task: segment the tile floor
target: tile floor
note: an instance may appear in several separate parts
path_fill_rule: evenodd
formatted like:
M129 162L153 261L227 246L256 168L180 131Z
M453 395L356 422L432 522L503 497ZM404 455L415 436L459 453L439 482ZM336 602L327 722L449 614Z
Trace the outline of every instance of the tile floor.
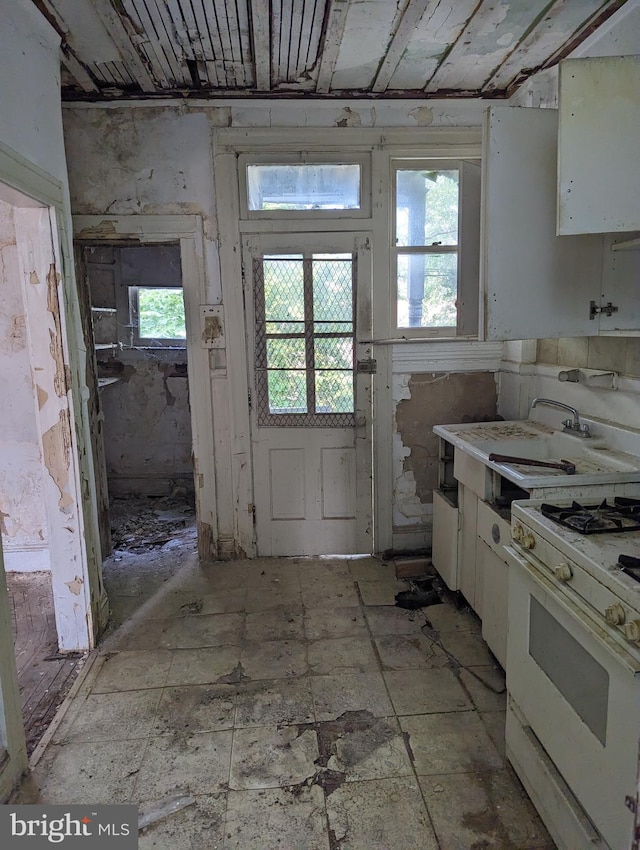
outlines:
M188 564L106 642L19 797L19 802L133 802L143 807L174 794L191 794L196 803L146 829L140 836L140 850L436 850L530 850L554 846L504 758L503 734L505 699L501 675L480 636L478 620L446 603L414 612L394 608L394 595L407 584L396 581L392 565L369 558L322 559L274 559L205 565Z

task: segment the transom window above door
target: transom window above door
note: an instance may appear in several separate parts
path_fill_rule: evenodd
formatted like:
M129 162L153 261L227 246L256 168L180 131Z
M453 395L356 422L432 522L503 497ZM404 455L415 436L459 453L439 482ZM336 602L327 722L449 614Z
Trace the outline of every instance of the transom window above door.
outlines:
M260 425L346 427L354 425L355 265L355 257L349 253L283 253L255 258L253 264L255 311L255 365L258 421Z
M242 219L319 219L369 218L371 211L371 180L370 155L350 152L342 155L331 153L265 154L241 155L239 159L240 215Z

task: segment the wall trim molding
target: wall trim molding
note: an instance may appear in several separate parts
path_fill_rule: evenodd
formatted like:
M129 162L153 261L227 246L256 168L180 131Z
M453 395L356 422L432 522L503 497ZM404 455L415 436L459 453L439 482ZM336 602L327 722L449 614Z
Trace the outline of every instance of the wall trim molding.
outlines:
M392 359L394 373L445 372L497 371L502 368L503 342L460 341L442 342L437 341L431 343L419 342L394 345Z

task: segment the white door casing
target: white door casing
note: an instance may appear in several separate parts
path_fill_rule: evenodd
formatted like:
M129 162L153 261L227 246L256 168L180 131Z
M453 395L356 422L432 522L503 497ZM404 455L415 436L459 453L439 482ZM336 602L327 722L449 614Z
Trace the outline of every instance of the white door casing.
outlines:
M371 346L359 340L371 339L371 255L369 235L352 233L290 234L283 235L266 234L244 238L245 298L250 392L255 524L257 553L266 556L371 553L374 549L372 514L372 408L373 378L370 372L356 370L356 362L370 364ZM256 335L265 316L256 316L264 302L264 284L262 258L276 256L289 258L302 267L302 257L308 260L305 275L313 275L314 262L310 257L320 255L351 255L353 264L354 308L354 405L352 414L314 413L312 407L306 406L310 414L273 412L268 397L266 363L266 339L256 345ZM318 410L322 400L315 403L315 379L312 375L307 382L307 401ZM308 368L311 349L318 345L307 336L306 343L299 339L299 346L306 345ZM313 317L305 311L306 328ZM283 420L294 424L278 424L280 414ZM305 323L296 322L297 330Z

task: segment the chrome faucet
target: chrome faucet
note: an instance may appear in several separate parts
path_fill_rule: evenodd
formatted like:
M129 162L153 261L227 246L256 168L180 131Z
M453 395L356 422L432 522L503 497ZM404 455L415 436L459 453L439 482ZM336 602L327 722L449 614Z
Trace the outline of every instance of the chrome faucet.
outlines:
M591 436L589 425L580 423L579 414L576 409L566 404L550 399L537 397L532 400L531 409L535 408L539 404L543 404L560 408L568 411L572 414L573 419L568 418L561 423L564 425L563 431L573 433L586 438Z

